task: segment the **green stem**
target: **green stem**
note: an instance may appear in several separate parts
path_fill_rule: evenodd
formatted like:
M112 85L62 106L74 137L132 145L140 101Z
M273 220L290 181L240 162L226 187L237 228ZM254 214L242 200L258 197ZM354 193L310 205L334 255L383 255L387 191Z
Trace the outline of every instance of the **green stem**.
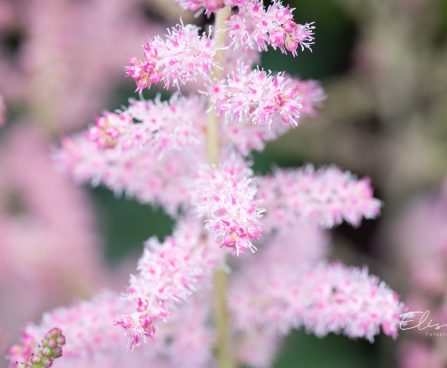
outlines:
M233 368L233 363L231 351L231 342L228 310L227 307L227 273L222 269L218 269L214 275L214 292L215 314L215 321L218 335L217 350L217 358L219 368ZM227 6L217 12L215 22L215 46L218 50L215 56L216 67L213 71L213 78L217 81L223 78L224 57L225 35L226 21L231 13L231 9ZM208 161L210 165L218 166L219 160L219 118L214 110L211 108L207 118L207 137L206 141Z

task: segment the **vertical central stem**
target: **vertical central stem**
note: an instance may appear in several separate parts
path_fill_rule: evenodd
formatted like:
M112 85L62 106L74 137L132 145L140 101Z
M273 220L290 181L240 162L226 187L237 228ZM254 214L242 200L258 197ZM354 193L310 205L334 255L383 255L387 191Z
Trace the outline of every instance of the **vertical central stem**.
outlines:
M232 368L233 364L231 351L229 318L228 314L226 293L227 289L227 273L222 269L218 269L214 275L214 292L215 314L215 319L218 335L217 356L219 368ZM217 50L215 57L216 66L213 71L213 77L215 81L222 79L224 71L224 54L226 21L231 13L230 7L224 7L216 13L215 24L215 43L214 45ZM219 160L219 118L213 108L210 108L207 118L207 135L206 140L208 161L210 165L218 166Z

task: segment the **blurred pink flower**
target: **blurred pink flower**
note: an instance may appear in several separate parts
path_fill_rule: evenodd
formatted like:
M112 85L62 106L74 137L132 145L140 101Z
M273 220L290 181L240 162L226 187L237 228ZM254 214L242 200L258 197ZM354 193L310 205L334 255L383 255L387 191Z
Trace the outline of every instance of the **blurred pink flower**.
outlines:
M129 55L137 51L141 43L141 34L152 35L160 30L160 26L146 21L141 13L141 1L102 0L82 1L60 0L33 0L25 2L18 1L9 6L16 19L14 25L26 36L21 47L11 56L5 55L0 60L0 88L8 102L21 103L25 102L32 108L33 120L39 119L38 123L47 124L57 131L69 130L86 124L89 118L100 110L117 85L126 81L121 71Z
M33 318L46 307L73 299L74 295L89 295L100 283L104 271L102 266L100 249L91 212L84 193L55 171L49 155L48 141L34 129L18 126L10 129L2 141L0 159L0 295L1 304L0 323L8 332L8 339L12 337L23 322Z

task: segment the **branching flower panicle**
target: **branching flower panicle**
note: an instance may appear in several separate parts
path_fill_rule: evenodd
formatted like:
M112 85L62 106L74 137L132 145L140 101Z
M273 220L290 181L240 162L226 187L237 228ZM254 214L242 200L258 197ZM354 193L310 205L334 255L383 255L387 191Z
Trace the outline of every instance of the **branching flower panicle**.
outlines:
M263 150L266 144L300 125L302 120L315 117L325 95L320 83L265 70L258 66L259 53L271 48L296 56L299 51L310 50L314 40L314 23L298 24L293 20L293 9L276 0L266 8L261 0L176 0L183 8L215 17L215 27L203 31L197 26L180 24L170 29L165 37L156 37L145 44L143 58L132 57L125 73L134 79L140 100L131 99L128 106L102 115L84 132L65 139L53 155L58 167L80 182L106 186L117 194L123 194L140 202L162 207L177 223L173 234L162 240L152 237L147 241L135 275L130 277L129 286L124 293L103 293L93 299L47 313L39 325L31 325L26 330L25 352L34 351L48 329L56 325L68 337L60 367L103 365L117 368L125 365L206 368L218 365L223 368L237 362L258 367L269 367L284 335L294 328L303 328L319 336L334 333L371 340L381 332L395 338L403 306L393 291L365 268L355 268L327 262L329 246L327 230L343 222L358 226L362 220L377 218L382 203L375 198L368 179L360 179L335 167L316 169L309 165L301 169L277 169L271 175L257 176L249 157L253 150ZM178 92L169 100L146 101L140 93L153 84L161 84L166 88L177 87ZM246 253L245 257L235 257L228 264L226 258ZM233 350L230 346L232 341L238 342Z

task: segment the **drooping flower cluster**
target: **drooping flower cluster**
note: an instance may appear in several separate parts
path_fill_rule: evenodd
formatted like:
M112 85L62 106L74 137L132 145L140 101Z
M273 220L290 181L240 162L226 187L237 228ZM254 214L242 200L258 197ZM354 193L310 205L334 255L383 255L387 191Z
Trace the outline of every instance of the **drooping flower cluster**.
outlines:
M346 267L338 263L329 264L324 260L328 250L327 234L312 225L302 223L287 232L276 233L256 257L246 261L232 281L229 304L236 330L242 337L242 346L247 345L246 338L250 339L255 335L267 345L269 340L273 345L292 329L302 327L318 336L323 336L329 333L342 333L352 338L366 338L372 341L381 328L386 335L396 336L399 317L402 306L394 292L364 269ZM256 357L256 367L269 367L275 355L268 354L257 356L253 353L248 355L248 363L252 363L251 357ZM239 353L245 356L246 352L243 350Z
M309 165L302 169L289 171L283 170L277 170L273 176L262 179L259 191L259 198L266 210L266 215L263 220L266 227L287 230L298 222L304 219L326 228L331 228L345 221L354 226L358 226L363 218L371 219L378 216L381 206L381 202L373 197L371 188L367 179L357 180L350 172L343 172L334 166L318 170Z
M164 39L157 36L154 40L145 44L144 49L144 59L134 58L130 58L130 66L126 67L127 74L136 80L137 86L137 91L141 92L152 84L163 82L165 87L173 86L178 86L185 83L190 80L195 80L199 77L208 77L215 66L214 58L216 50L212 45L212 40L207 34L203 35L199 34L199 28L193 25L179 25L167 31L169 35Z
M226 121L230 123L245 121L269 127L270 129L272 125L279 126L282 124L294 126L297 126L302 108L300 91L298 82L282 74L273 75L263 70L256 70L252 71L245 65L240 65L238 69L229 75L227 79L215 86L210 94L210 98L217 111L224 116Z
M225 56L249 48L261 51L270 46L295 55L298 48L309 48L313 40L312 25L298 25L293 21L291 9L276 1L266 10L260 1L226 0L218 1L179 1L184 6L195 11L203 7L208 14L227 6L216 18L230 14L224 23L226 28L201 33L197 27L180 25L170 30L167 37L158 37L144 45L144 59L132 58L126 73L135 80L139 92L160 81L167 87L195 81L198 90L186 97L175 96L168 102L131 100L129 106L119 111L106 113L86 132L64 140L62 147L55 155L58 165L81 182L105 185L117 193L123 192L141 202L163 206L179 223L173 235L162 241L152 238L147 243L136 275L131 277L128 290L119 298L114 294L48 314L43 325L57 321L70 342L70 334L80 335L73 345L67 344L67 364L75 364L87 356L94 362L99 352L109 356L122 355L123 327L132 348L139 345L134 356L146 355L146 365L164 358L162 366L210 367L215 364L212 353L217 339L208 284L214 271L222 268L231 275L228 307L231 317L230 336L238 343L235 353L238 361L260 367L268 366L283 335L293 328L303 327L320 336L330 333L342 333L352 338L362 337L371 340L381 331L395 337L402 307L393 291L365 270L325 262L327 237L323 230L346 221L356 226L365 218L375 218L380 212L380 201L374 198L368 180L360 180L334 167L316 170L309 166L299 170L277 170L272 176L255 177L247 157L252 149L261 150L266 143L298 125L302 117L312 117L325 95L318 83L251 68L253 54L243 52L241 61ZM231 268L224 261L228 254L243 255L260 248L259 254L234 259L237 267ZM260 354L255 350L256 342L271 347ZM42 327L27 328L28 333L39 337ZM73 324L83 325L81 334ZM143 366L139 360L134 366Z
M229 34L235 44L248 48L254 48L260 51L266 51L269 46L284 53L291 52L292 56L296 56L299 49L303 51L306 49L310 50L314 40L314 23L298 24L293 21L293 10L287 6L283 6L280 0L274 0L272 5L265 9L262 0L247 0L239 7L239 11L228 20Z
M237 7L237 12L231 16L228 22L229 36L232 40L233 44L247 48L257 49L259 51L266 51L269 45L275 49L280 49L283 53L290 52L296 57L298 49L302 50L306 49L310 50L314 40L314 27L313 23L307 23L303 25L296 23L293 18L293 9L284 5L278 0L274 0L272 5L265 9L262 0L175 0L183 7L189 10L196 11L202 8L209 14L218 10L226 6Z
M148 365L168 367L182 366L190 368L199 367L208 368L212 359L212 347L214 342L212 334L206 322L209 316L209 305L196 299L192 300L191 305L183 306L176 314L170 322L160 325L157 331L157 339L152 342L149 349L136 349L132 351L127 350L126 340L120 330L113 326L113 321L121 315L131 311L131 304L117 294L110 292L104 292L90 301L80 302L68 308L59 308L45 315L40 325L30 325L26 328L20 345L15 346L10 350L9 357L11 368L16 368L15 362L22 362L27 360L43 338L50 327L56 325L63 330L66 341L63 351L63 358L57 362L57 366L61 368L91 367L96 368L118 368L130 363L135 368L144 368Z

